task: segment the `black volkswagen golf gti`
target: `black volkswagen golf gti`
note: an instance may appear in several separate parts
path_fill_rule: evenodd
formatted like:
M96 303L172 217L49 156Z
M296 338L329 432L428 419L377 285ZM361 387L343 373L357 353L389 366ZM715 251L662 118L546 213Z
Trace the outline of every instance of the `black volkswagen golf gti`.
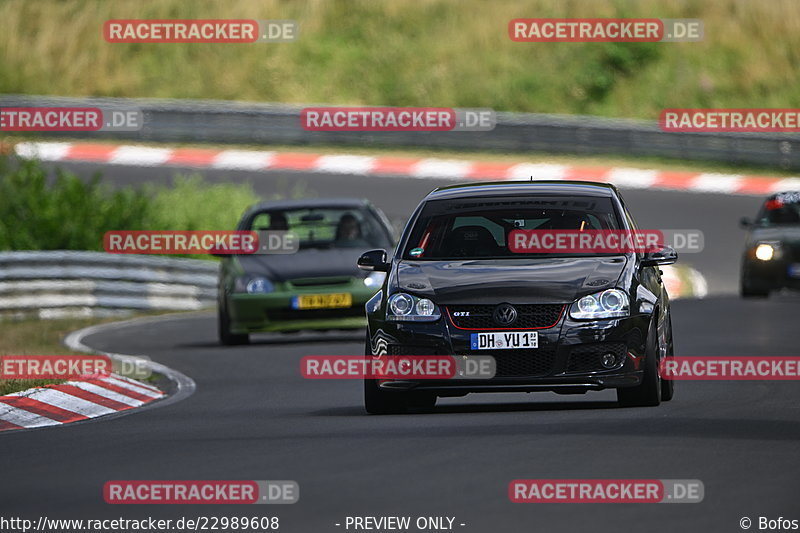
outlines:
M467 184L436 189L423 200L412 215L391 260L384 249L364 253L357 263L364 270L388 272L382 287L366 305L367 323L366 357L450 355L459 359L479 355L494 356L496 369L492 379L404 380L364 380L366 411L375 414L431 409L438 397L461 396L473 392L523 392L546 391L571 394L614 387L621 406L654 406L673 397L673 382L662 379L658 363L674 354L669 300L658 265L675 263L678 254L665 245L645 252L520 253L508 244L514 230L612 230L635 232L636 228L615 186L600 183L532 181ZM502 343L506 333L515 333L511 343Z

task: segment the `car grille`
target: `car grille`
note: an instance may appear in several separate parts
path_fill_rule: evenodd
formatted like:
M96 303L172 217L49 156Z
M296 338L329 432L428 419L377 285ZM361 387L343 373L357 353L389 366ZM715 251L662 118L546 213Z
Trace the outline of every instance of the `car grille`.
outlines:
M625 343L597 343L593 344L582 344L571 347L566 371L571 373L610 370L602 365L601 360L602 354L611 353L615 354L620 362L624 361L624 357L627 352L627 347Z
M535 304L515 305L518 315L517 320L509 326L499 326L492 317L497 305L451 305L446 307L452 322L459 329L534 329L551 327L555 325L559 319L565 306L561 304ZM455 316L455 313L467 312L470 316Z
M556 354L555 346L551 346L532 350L504 350L480 352L474 352L473 355L489 355L495 358L496 364L496 372L495 377L507 378L545 376L552 373ZM438 355L436 347L421 345L404 345L390 344L387 348L388 355L405 356L413 356Z
M267 315L270 320L279 321L306 320L364 316L363 306L354 306L349 308L325 309L294 310L286 309L275 310L271 309L267 310Z
M551 347L544 347L533 350L503 350L495 351L486 354L482 353L479 355L490 355L494 357L496 362L496 378L526 377L543 376L551 374L553 370L556 353L555 345Z
M338 276L336 277L304 278L296 278L287 281L294 287L310 287L317 286L340 285L349 284L353 278L346 276Z
M795 262L800 261L800 245L796 244L790 244L786 243L783 246L786 251L784 256L784 260L789 261Z

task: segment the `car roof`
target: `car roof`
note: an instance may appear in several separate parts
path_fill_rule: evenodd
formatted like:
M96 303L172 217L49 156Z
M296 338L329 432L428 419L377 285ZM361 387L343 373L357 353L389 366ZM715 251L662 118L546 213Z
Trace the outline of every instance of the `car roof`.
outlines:
M617 190L615 186L608 183L581 181L553 180L537 180L535 181L510 181L486 182L463 184L437 188L427 196L425 200L432 200L466 198L477 198L491 196L544 195L580 196L599 197L612 197L617 196Z
M249 206L245 212L243 218L258 212L276 210L285 210L309 208L360 208L370 205L367 199L359 198L350 198L343 197L339 198L313 198L286 200L265 201Z
M767 197L766 200L771 200L780 197L800 197L800 190L785 190L778 192L774 193Z

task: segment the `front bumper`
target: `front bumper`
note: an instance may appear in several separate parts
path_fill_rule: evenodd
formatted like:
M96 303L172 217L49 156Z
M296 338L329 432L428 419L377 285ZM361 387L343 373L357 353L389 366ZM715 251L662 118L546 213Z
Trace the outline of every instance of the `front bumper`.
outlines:
M476 331L457 329L446 316L434 323L406 323L370 321L370 332L374 351L381 357L391 357L395 355L455 355L459 356L488 355L495 357L497 372L494 378L477 380L450 380L380 381L379 386L386 390L406 390L431 391L443 396L464 394L472 392L520 392L551 391L563 393L578 393L594 390L637 386L642 381L646 348L646 339L651 317L647 315L591 321L575 321L565 315L555 326L538 330L538 348L526 350L470 350L470 334ZM617 358L617 364L608 369L601 365L601 356L613 352Z
M800 265L800 261L795 261L784 259L776 259L765 261L749 258L745 258L742 267L742 283L752 290L777 290L783 288L796 289L800 290Z
M226 303L230 320L230 329L232 333L249 333L283 331L294 331L308 329L357 329L365 327L364 304L376 291L354 283L350 285L333 287L319 286L308 290L288 292L274 292L266 294L228 294ZM292 308L293 297L305 294L332 294L334 293L350 293L352 298L352 304L345 308L315 309L302 310Z

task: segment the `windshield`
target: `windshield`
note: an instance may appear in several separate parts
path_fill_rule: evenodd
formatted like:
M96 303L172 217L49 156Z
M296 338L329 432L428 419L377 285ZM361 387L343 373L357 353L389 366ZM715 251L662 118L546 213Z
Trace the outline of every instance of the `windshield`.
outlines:
M326 207L322 208L304 208L273 210L266 210L253 215L245 229L255 231L290 231L298 236L300 249L309 248L389 248L391 244L387 234L373 213L369 209Z
M521 199L433 200L426 204L412 231L403 254L404 259L425 260L554 257L585 255L576 253L523 253L508 246L510 233L519 230L551 230L555 231L614 230L623 229L610 198L594 197L581 197L577 198L543 196Z
M763 205L758 217L758 222L763 225L800 225L800 191L796 192L788 192L775 195L769 198Z

